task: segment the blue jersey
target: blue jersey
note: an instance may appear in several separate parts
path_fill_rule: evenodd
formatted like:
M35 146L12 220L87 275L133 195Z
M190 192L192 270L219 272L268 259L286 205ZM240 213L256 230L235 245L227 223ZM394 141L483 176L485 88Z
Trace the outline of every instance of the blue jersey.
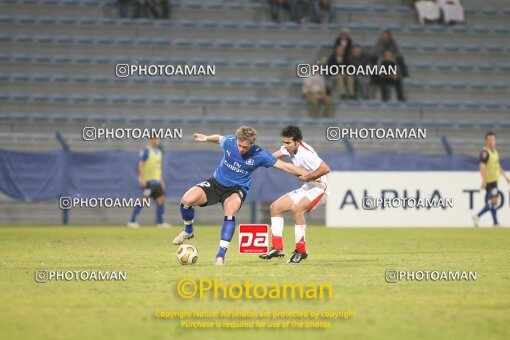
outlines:
M267 168L272 166L276 163L277 159L268 152L262 149L258 145L253 145L245 154L241 155L237 146L237 137L230 135L221 138L220 144L224 151L224 155L219 165L214 173L214 178L222 185L227 187L234 186L239 186L248 193L250 187L252 175L257 168L263 166Z

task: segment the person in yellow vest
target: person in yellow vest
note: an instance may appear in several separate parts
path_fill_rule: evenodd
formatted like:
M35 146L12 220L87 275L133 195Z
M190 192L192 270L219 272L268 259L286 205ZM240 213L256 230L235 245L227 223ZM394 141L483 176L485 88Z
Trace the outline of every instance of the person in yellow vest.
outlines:
M480 217L490 210L493 220L494 227L500 226L497 218L498 190L497 183L501 174L506 179L507 183L510 183L510 179L504 172L499 162L499 154L495 147L496 143L496 135L492 132L488 132L485 137L486 145L480 154L480 171L482 178L482 183L481 187L486 190L485 201L485 206L477 215L472 216L475 227L479 226Z
M162 176L162 152L159 147L160 139L156 137L151 139L150 145L143 149L140 153L140 159L138 165L138 171L139 175L138 180L141 187L144 188L143 197L150 197L157 202L157 227L168 227L171 225L164 223L165 197L165 188ZM127 227L138 228L139 224L136 221L137 215L141 212L142 208L141 206L136 206Z

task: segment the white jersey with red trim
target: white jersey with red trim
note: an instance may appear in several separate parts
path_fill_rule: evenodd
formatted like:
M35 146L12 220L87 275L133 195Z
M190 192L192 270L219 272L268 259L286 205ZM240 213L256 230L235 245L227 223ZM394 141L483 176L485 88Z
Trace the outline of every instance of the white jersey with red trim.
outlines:
M293 164L306 170L312 172L318 169L323 161L322 160L311 146L302 141L299 144L297 152L295 154L288 151L282 146L280 149L280 151L283 155L288 156L291 160ZM315 181L308 182L303 186L321 186L324 190L325 194L329 195L329 188L328 188L326 175L323 175L320 179L320 183Z

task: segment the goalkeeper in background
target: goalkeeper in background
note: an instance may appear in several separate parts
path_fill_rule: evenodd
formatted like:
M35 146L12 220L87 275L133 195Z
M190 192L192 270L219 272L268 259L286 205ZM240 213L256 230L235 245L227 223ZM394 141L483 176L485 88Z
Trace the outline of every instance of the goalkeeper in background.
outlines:
M157 202L157 227L167 227L171 226L163 221L165 206L165 188L162 176L162 152L159 147L160 139L156 137L152 137L149 145L140 152L140 159L138 163L139 185L144 189L143 194L144 197L151 197ZM141 206L136 206L133 212L130 220L127 225L132 228L137 228L140 226L136 221L137 215L141 212L142 208Z
M496 208L498 204L498 190L497 183L500 175L503 175L507 182L510 183L510 179L504 172L499 162L499 155L495 147L496 143L496 135L492 132L488 132L485 137L486 142L486 146L481 152L479 161L480 167L480 171L482 178L481 188L486 190L485 201L485 206L477 215L472 216L475 227L479 227L480 217L490 210L493 220L494 227L500 226L499 225Z

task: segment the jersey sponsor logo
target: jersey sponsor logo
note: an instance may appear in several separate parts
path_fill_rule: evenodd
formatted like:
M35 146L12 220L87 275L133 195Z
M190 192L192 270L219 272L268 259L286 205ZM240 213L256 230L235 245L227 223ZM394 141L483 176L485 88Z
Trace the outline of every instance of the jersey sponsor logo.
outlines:
M253 158L249 158L244 162L248 165L252 165L254 164L254 160Z
M231 157L231 152L228 150L226 150L227 155L230 157Z
M246 175L250 173L247 170L241 169L241 164L235 161L233 165L227 162L227 160L224 160L224 163L223 163L226 167L235 172L244 174Z
M269 243L268 230L269 228L267 224L241 224L239 227L239 254L260 254L267 253L269 249Z

